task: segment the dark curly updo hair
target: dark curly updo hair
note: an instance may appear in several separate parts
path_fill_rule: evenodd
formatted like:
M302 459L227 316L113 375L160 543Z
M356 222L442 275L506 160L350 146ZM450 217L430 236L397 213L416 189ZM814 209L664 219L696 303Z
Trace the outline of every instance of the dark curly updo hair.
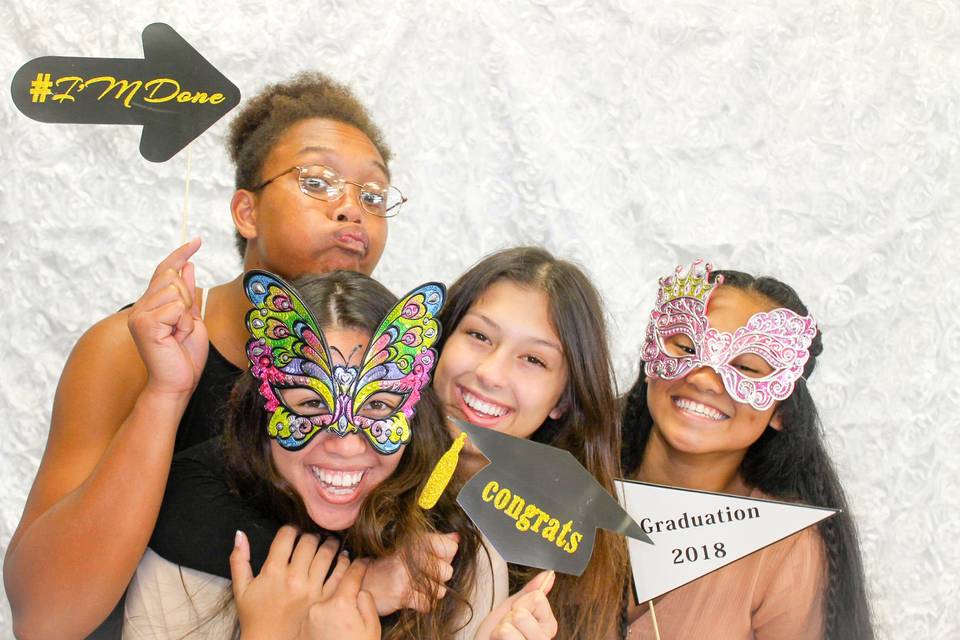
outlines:
M389 163L392 154L385 142L380 128L376 125L367 109L359 101L349 88L318 72L304 72L285 82L270 85L246 103L232 121L227 142L228 151L235 166L235 189L251 189L263 180L261 170L269 153L282 135L290 126L304 119L317 118L329 119L354 127L363 133L377 149L385 163ZM246 240L236 232L236 245L242 259L246 248Z

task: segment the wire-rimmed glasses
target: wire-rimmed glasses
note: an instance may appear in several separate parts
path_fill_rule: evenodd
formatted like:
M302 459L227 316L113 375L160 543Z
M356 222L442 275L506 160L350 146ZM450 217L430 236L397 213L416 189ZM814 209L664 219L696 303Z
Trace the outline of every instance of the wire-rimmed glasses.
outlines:
M279 178L295 170L299 172L298 181L300 189L305 195L322 201L333 202L343 196L347 184L359 187L358 200L363 210L370 214L385 218L395 216L407 199L396 187L390 186L386 187L376 182L358 183L347 180L335 171L323 165L313 164L292 167L261 183L251 190L255 191L260 190Z

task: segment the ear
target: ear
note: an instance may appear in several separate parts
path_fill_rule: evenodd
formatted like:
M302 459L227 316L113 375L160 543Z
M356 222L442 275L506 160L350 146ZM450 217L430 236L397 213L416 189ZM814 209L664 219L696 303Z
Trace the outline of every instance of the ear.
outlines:
M783 429L782 419L780 410L780 406L778 406L773 413L770 420L768 426L773 429L777 431L782 431Z
M558 404L549 412L548 417L554 420L560 419L566 412L568 408L568 403L566 398L562 398Z
M253 192L243 189L238 189L232 197L230 205L232 217L236 228L240 235L249 241L257 237L257 228L256 224L257 220L256 197Z

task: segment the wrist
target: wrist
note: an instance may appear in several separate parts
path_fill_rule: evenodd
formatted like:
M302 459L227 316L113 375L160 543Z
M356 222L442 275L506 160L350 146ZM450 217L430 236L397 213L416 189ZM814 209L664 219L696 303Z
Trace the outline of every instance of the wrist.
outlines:
M361 583L361 589L367 591L373 599L379 616L389 615L404 607L398 598L393 597L388 586L384 581L381 572L385 572L388 576L391 569L389 561L381 558L372 561Z
M156 416L161 416L165 414L176 414L178 423L193 393L193 389L174 390L163 388L155 383L151 384L149 377L147 383L141 391L135 403L135 410L142 410Z

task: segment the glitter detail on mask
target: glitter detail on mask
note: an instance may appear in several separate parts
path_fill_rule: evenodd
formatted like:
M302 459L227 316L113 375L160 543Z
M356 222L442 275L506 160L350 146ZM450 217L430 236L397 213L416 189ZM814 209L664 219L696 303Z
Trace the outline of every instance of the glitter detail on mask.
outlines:
M445 288L440 283L427 283L410 292L395 305L374 331L359 367L333 364L329 347L317 323L293 288L278 277L266 271L251 271L244 276L244 290L253 307L247 314L246 322L251 338L246 345L251 374L260 382L258 389L265 401L264 408L272 413L268 428L268 434L286 449L297 450L306 445L317 432L328 430L342 437L361 431L379 454L392 454L411 438L409 421L438 356L432 347L441 334L436 317L445 299ZM302 416L284 403L282 391L293 388L312 389L324 407L321 415ZM382 392L397 400L397 406L385 416L371 417L365 414L364 407Z
M754 314L745 325L732 333L719 331L709 326L706 310L710 296L724 281L719 275L711 284L712 265L697 259L691 266L686 276L682 276L683 266L677 267L675 274L660 279L660 288L655 308L651 312L641 356L646 376L667 380L681 378L696 368L708 366L718 373L728 394L737 402L748 404L758 410L765 410L775 402L789 397L810 356L809 347L818 330L813 317L799 315L789 309L781 308ZM774 371L761 377L750 377L730 363L744 353L752 353L763 359ZM668 341L678 335L685 335L692 341L694 354L672 355L667 350Z

